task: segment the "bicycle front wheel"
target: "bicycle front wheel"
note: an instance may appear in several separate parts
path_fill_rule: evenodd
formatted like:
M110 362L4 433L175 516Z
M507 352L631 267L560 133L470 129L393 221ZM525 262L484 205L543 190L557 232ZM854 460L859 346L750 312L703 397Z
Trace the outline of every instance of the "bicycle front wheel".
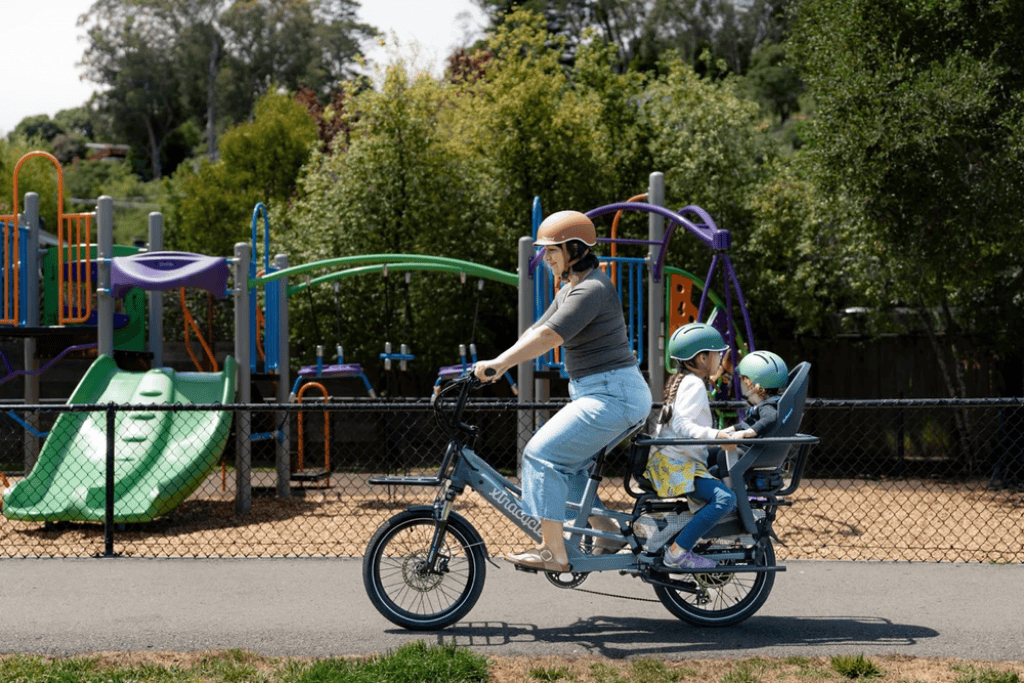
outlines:
M666 608L677 617L695 626L718 627L734 625L743 621L757 612L767 599L773 588L775 572L741 573L712 572L698 573L686 579L695 583L693 592L660 586L655 587L656 595ZM769 542L756 552L755 564L759 566L775 566L775 557L773 545Z
M407 510L391 518L380 527L369 542L363 563L363 580L370 601L383 616L395 624L411 630L430 630L444 628L458 621L470 611L480 596L484 585L486 555L482 538L469 522L453 512L449 516L446 531L439 543L439 558L432 568L427 562L436 527L431 508Z

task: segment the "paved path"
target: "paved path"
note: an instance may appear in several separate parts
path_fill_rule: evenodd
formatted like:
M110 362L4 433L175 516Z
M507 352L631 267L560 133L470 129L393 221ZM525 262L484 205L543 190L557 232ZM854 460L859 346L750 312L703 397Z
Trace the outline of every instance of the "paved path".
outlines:
M489 655L595 654L611 657L646 656L673 658L902 653L919 656L941 655L983 660L1024 659L1024 565L914 564L797 561L777 577L774 592L759 613L742 625L727 629L696 629L676 620L659 604L557 589L539 576L514 571L501 561L490 567L482 598L465 621L440 632L412 633L393 626L375 611L364 594L359 559L80 559L0 560L0 652L66 654L103 651L192 650L242 648L268 655L324 656L384 652L421 638L429 643L452 642ZM591 577L582 588L653 599L653 589L639 581L609 573Z

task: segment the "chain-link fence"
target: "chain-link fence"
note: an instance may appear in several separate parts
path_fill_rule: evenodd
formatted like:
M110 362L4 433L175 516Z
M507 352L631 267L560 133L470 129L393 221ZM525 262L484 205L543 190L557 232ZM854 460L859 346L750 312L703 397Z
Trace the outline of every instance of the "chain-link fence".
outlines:
M0 422L0 482L5 490L0 528L0 556L82 556L112 554L169 557L359 556L379 523L409 505L432 503L434 489L370 486L367 479L385 473L432 474L440 461L447 437L434 423L428 403L351 401L326 404L204 407L186 406L11 406ZM777 519L780 558L1024 562L1020 531L1024 524L1024 400L834 401L810 399L807 404L801 431L821 437L812 449L803 484ZM560 403L522 405L484 399L471 404L467 421L480 427L477 451L515 481L520 440ZM492 555L517 549L527 541L513 525L469 491L456 506L481 532ZM628 510L632 503L621 487L627 452L620 446L610 458L600 494L609 507Z

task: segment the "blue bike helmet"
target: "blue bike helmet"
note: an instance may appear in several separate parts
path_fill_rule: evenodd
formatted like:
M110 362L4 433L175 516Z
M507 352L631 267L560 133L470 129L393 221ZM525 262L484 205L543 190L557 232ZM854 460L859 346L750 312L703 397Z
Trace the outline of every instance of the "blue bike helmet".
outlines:
M696 322L684 325L676 330L672 335L669 342L669 354L671 358L681 361L688 361L703 351L715 351L720 352L725 351L728 347L718 330L708 324Z
M788 369L783 359L775 353L768 351L756 351L745 356L738 365L737 372L739 376L746 377L753 383L765 389L780 389L785 387L788 381Z

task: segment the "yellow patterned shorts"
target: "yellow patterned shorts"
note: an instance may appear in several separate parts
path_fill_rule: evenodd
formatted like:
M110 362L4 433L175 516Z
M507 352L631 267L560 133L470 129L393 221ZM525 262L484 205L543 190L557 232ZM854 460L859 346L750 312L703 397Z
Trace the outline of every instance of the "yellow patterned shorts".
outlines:
M670 458L659 450L653 450L649 457L645 474L654 486L657 493L660 497L677 497L682 496L694 490L694 478L701 476L709 476L706 467L701 463L691 460L681 461Z

